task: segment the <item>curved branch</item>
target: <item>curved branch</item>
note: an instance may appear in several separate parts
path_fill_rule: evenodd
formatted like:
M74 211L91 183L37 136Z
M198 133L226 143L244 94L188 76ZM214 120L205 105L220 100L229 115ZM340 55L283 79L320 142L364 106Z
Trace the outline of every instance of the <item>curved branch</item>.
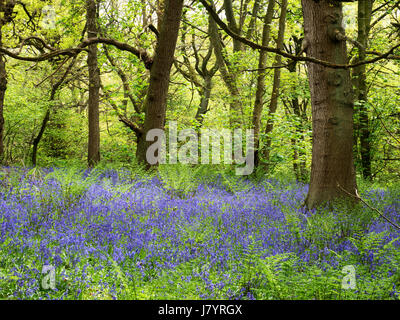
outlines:
M92 44L101 43L114 46L120 50L129 52L133 54L139 58L144 64L147 69L151 68L153 62L153 58L148 54L146 50L134 47L126 43L120 42L116 40L107 38L89 38L82 41L77 47L73 48L57 50L51 50L51 52L47 53L34 57L21 56L7 49L0 47L0 53L4 54L18 60L37 62L48 60L57 56L66 55L73 57L83 51L86 51L88 46ZM43 39L39 41L43 43ZM50 48L48 45L46 48Z
M51 51L56 51L57 49L52 47L45 42L42 38L35 36L30 36L22 40L21 45L20 43L20 48L18 52L18 56L21 53L22 49L25 45L25 44L29 44L30 39L31 40L35 40L41 43L43 48L45 48ZM34 46L36 47L35 44Z
M92 44L99 43L110 45L111 45L123 51L127 51L135 55L136 56L144 63L146 68L149 69L151 68L153 62L153 58L148 54L146 50L140 48L136 48L126 43L120 42L116 40L108 38L88 38L90 39L86 39L78 46L84 48L85 47Z
M237 34L230 29L219 17L217 13L213 10L212 6L208 4L206 0L197 0L201 2L212 18L226 33L234 39L243 43L254 49L262 50L274 53L293 60L296 61L303 61L318 64L327 67L335 69L347 69L356 67L362 65L373 63L388 58L388 56L392 55L394 51L400 47L400 43L390 48L387 52L380 55L372 59L368 60L360 61L356 63L352 64L336 64L331 62L325 61L312 57L297 56L286 52L276 48L265 46L260 45L249 40Z
M65 55L69 56L73 56L86 49L80 48L75 48L65 49L54 51L47 53L34 57L21 56L18 54L12 52L7 49L0 47L0 53L1 53L15 59L24 61L37 62L45 61L55 57Z

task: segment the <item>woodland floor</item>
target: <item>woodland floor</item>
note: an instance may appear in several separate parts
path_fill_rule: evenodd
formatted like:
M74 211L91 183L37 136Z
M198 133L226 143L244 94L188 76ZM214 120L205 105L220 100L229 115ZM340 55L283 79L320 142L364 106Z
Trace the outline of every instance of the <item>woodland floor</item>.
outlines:
M308 185L270 180L247 180L228 175L205 175L199 172L163 170L159 175L147 176L124 170L104 170L84 171L61 169L9 169L3 169L0 181L0 298L5 299L281 299L398 299L400 287L400 234L372 211L362 206L349 210L339 203L332 209L322 209L317 212L307 212L301 205L307 191ZM400 222L400 188L394 185L385 189L366 187L359 191L364 199L396 222ZM55 268L55 288L44 289L42 271L45 264ZM355 288L345 288L343 268L350 265L355 267Z

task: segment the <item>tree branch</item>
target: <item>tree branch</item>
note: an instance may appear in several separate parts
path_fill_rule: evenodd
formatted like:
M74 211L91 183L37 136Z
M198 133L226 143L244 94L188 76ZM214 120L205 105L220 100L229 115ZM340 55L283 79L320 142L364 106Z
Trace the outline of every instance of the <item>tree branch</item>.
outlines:
M22 56L11 51L5 48L0 47L0 53L4 54L18 60L37 62L48 60L55 57L65 55L73 57L83 51L87 51L86 47L93 44L100 43L111 45L123 51L127 51L133 54L139 58L144 64L147 69L151 68L153 62L153 58L148 54L146 50L134 47L126 43L120 42L116 40L107 38L90 38L82 41L77 47L73 48L54 50L50 52L34 57ZM46 46L47 49L52 47ZM42 43L45 42L41 39ZM37 37L34 38L37 40Z
M230 29L219 17L217 13L213 10L212 6L208 4L206 0L197 0L202 3L214 21L230 36L234 39L243 43L254 49L263 50L277 54L295 61L303 61L318 64L327 67L335 69L347 69L356 67L362 65L373 63L388 58L388 56L392 55L394 51L400 47L400 43L390 48L387 52L380 55L372 59L368 60L360 61L356 63L352 64L337 64L330 62L311 57L297 56L288 53L279 49L271 47L265 46L260 45L249 40L237 34Z
M382 213L377 209L368 204L366 201L361 198L356 189L356 195L352 194L346 190L338 183L337 185L339 188L341 190L348 195L360 201L364 204L369 208L374 211L378 213L379 215L380 216L397 229L400 230L400 226L395 223L388 218Z

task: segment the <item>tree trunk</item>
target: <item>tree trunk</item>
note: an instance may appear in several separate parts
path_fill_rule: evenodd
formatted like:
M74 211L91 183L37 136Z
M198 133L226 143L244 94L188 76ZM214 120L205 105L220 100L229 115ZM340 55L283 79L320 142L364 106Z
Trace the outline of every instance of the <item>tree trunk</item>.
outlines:
M210 42L207 52L204 56L199 54L198 45L196 42L196 38L194 34L192 34L191 45L193 52L194 62L194 66L192 66L187 49L186 35L188 32L186 23L182 26L181 39L181 44L180 48L185 66L187 71L181 68L178 63L173 63L177 69L184 77L186 79L196 86L200 97L200 104L197 110L195 117L199 124L197 127L199 128L202 126L205 114L208 112L208 107L212 89L212 80L215 74L218 70L218 64L216 63L209 69L207 68L212 56L213 48ZM183 10L183 16L184 18L187 11ZM209 23L208 28L209 35L211 31ZM202 46L204 46L203 42Z
M313 123L313 133L311 178L309 190L305 203L308 208L313 208L340 197L349 197L338 186L355 195L356 181L353 159L353 98L350 77L350 71L346 69L334 69L315 64L308 63ZM347 64L346 43L344 39L344 31L342 27L342 3L323 0L318 1L311 0L302 0L303 16L306 41L308 45L306 51L307 55L319 59L337 64Z
M260 133L261 119L262 111L264 103L265 85L265 77L267 62L267 57L268 53L262 49L260 52L258 67L257 83L257 87L255 97L255 102L253 112L254 143L254 164L256 168L259 163L259 149ZM262 46L269 46L271 25L274 11L275 0L269 0L266 14L264 19L264 23L262 37ZM252 14L256 15L257 11Z
M271 143L272 141L269 135L270 135L273 129L274 122L273 117L277 109L278 105L278 100L280 88L280 81L281 69L277 68L274 71L274 75L272 93L268 111L269 115L265 132L266 136L266 140L264 148L265 150L264 156L268 167L269 167L270 153ZM277 49L283 50L283 44L284 40L286 19L287 5L287 0L282 0L281 7L281 12L279 22L279 28L277 42ZM282 58L280 55L276 55L274 65L276 67L280 66L282 63Z
M212 75L205 75L204 78L204 86L200 93L201 98L200 105L198 109L195 118L199 123L201 127L202 123L203 124L204 117L208 110L208 107L212 89Z
M303 102L303 106L301 109L298 97L294 97L291 102L292 107L295 114L299 118L299 123L296 127L296 130L299 136L301 136L301 140L304 141L304 128L307 123L307 116L306 111L307 103ZM298 160L300 158L298 167L299 169L299 175L297 180L303 182L307 181L307 174L305 158L306 156L305 151L299 151L295 149L293 150L297 155Z
M34 139L32 145L33 146L32 153L32 159L31 157L32 165L35 167L37 164L37 154L38 146L42 138L44 133L47 126L47 124L50 118L50 108L48 108L44 117L42 121L41 127L38 134Z
M298 139L290 139L293 147L293 167L297 180L305 183L308 179L308 175L306 167L306 154L305 150L299 150L298 146L300 138L300 143L304 144L305 136L305 129L308 124L307 110L308 100L302 93L296 93L297 87L301 85L297 80L297 61L292 61L287 67L287 68L291 75L290 77L296 80L291 85L289 89L292 93L290 98L282 98L283 104L285 105L288 117L292 111L297 118L298 122L295 126L295 129ZM302 49L302 39L292 35L293 46L290 45L286 47L291 54L299 55ZM298 97L303 97L300 101ZM287 121L290 121L289 117Z
M156 1L156 5L157 23L157 30L161 31L160 30L162 26L162 22L165 6L165 4L166 0L158 0Z
M38 134L33 140L32 146L33 146L32 152L32 156L31 160L33 166L36 166L37 162L37 154L38 146L42 138L47 126L49 119L50 121L51 105L47 110L45 115L42 121L41 127ZM52 105L54 103L55 97L58 90L61 87L65 80L75 63L77 58L75 56L72 61L69 65L64 73L58 81L53 85L50 96L49 101Z
M4 144L3 140L4 130L4 105L5 95L7 88L7 75L5 59L3 54L0 54L0 163L2 163L4 158ZM12 21L13 17L13 11L17 1L3 0L0 3L0 47L3 47L3 36L2 32L3 26Z
M87 61L89 73L89 88L88 111L89 132L88 143L88 164L90 168L100 161L100 138L99 115L99 100L100 78L100 74L97 57L97 44L93 44L88 47L89 52L88 53ZM97 21L97 5L95 0L87 0L87 28L88 38L97 37L98 32Z
M362 173L365 179L372 179L371 164L371 151L370 136L369 121L367 103L368 97L366 79L366 65L356 67L353 71L353 82L355 89L355 99L358 100L358 104L356 108L355 123L357 127L356 133L358 133L358 137L355 137L355 141L360 141L360 150ZM366 59L366 50L368 43L368 38L371 20L372 4L372 0L358 0L358 33L357 42L362 45L358 49L358 60L362 61Z
M242 33L238 26L234 15L233 8L232 0L224 0L224 8L226 17L228 22L228 26L231 30L237 34L238 34ZM242 49L242 44L239 40L233 39L233 51L236 52L240 52Z
M147 4L144 0L142 3L142 22L143 30L148 24L148 19L147 12L146 8Z
M299 156L298 150L296 148L296 143L297 143L296 139L292 138L291 139L291 144L293 148L293 169L295 174L296 180L297 181L301 181L301 173L298 162Z
M216 22L210 16L209 18L210 42L213 47L216 60L222 78L231 96L229 104L230 105L229 116L230 126L233 128L241 126L241 118L240 116L242 108L241 103L240 92L237 83L237 72L231 68L231 66L226 60L224 56L224 51L221 38Z
M146 98L144 103L145 115L143 130L143 136L138 139L137 150L138 162L145 163L148 168L149 164L146 160L146 152L151 143L146 141L146 135L149 130L157 128L163 129L166 115L166 107L170 76L170 72L173 61L179 30L183 5L183 0L166 0L162 20L161 28L153 62L150 73L150 80Z
M298 149L299 142L303 144L305 139L305 134L304 129L308 122L306 111L307 105L307 101L304 101L300 104L298 95L289 99L283 101L288 110L289 110L288 106L290 105L291 109L296 117L298 122L295 126L295 128L297 139L293 138L292 137L291 141L293 148L293 166L297 181L306 182L307 180L307 172L305 159L306 155L306 151ZM289 72L296 72L295 68ZM290 118L288 116L288 121L290 121ZM295 88L291 89L295 91ZM286 113L289 116L289 112Z
M4 153L3 137L4 131L4 118L3 114L4 108L4 100L7 87L7 76L6 69L5 60L2 54L0 54L0 163L3 163ZM1 40L2 36L1 31L1 24L0 26L0 46L2 46L2 42Z
M246 35L246 38L250 40L252 37L256 29L256 25L257 15L258 14L261 3L261 1L259 0L255 0L253 6L251 18L249 23L248 28ZM269 3L271 2L270 0ZM265 26L265 23L264 24Z

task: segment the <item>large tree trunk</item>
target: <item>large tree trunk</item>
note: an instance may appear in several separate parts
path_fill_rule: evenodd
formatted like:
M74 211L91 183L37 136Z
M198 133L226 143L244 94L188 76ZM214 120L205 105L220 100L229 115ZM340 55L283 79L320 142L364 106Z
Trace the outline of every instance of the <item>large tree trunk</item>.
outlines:
M355 141L360 140L360 152L363 177L370 180L372 176L371 167L371 153L370 134L367 101L368 91L366 81L366 65L356 67L353 71L353 81L355 89L355 99L358 100L358 106L355 108L356 112L356 117L355 126L357 127ZM358 33L357 42L362 45L358 47L358 60L362 61L366 59L366 50L368 42L368 37L370 28L372 7L372 0L358 0Z
M146 98L144 103L145 115L143 130L143 135L139 138L138 136L137 153L138 161L146 164L149 168L149 164L146 160L146 152L151 143L146 141L146 135L149 130L157 128L163 129L165 120L167 97L169 85L171 67L173 62L175 49L177 41L183 5L183 0L166 0L162 20L160 33L150 74L150 80Z
M88 111L89 132L88 143L88 166L93 166L100 161L100 138L99 115L99 101L100 79L100 73L98 65L97 52L97 44L93 44L88 47L88 56L87 61L89 73L89 88ZM87 30L88 38L92 38L97 37L98 32L97 21L97 5L95 0L87 0L86 4L87 6Z
M311 96L313 127L313 136L312 155L311 178L309 190L305 203L308 208L313 208L342 196L347 196L339 187L354 195L356 188L356 180L353 159L353 97L349 70L328 68L317 64L308 63L310 92ZM342 6L340 2L323 0L318 1L310 0L302 0L305 35L308 46L306 50L308 56L338 64L348 64L344 32L342 25Z
M256 168L259 163L260 128L261 124L261 117L264 103L265 87L265 78L267 62L267 52L263 50L260 51L258 66L257 85L255 97L255 102L253 112L253 119L252 119L254 131L254 164ZM275 0L269 0L266 14L264 19L264 23L262 35L262 46L269 46L271 25L274 11ZM252 13L256 15L257 11Z
M160 30L162 26L162 22L165 6L165 4L166 0L158 0L156 1L156 5L157 23L157 30Z

